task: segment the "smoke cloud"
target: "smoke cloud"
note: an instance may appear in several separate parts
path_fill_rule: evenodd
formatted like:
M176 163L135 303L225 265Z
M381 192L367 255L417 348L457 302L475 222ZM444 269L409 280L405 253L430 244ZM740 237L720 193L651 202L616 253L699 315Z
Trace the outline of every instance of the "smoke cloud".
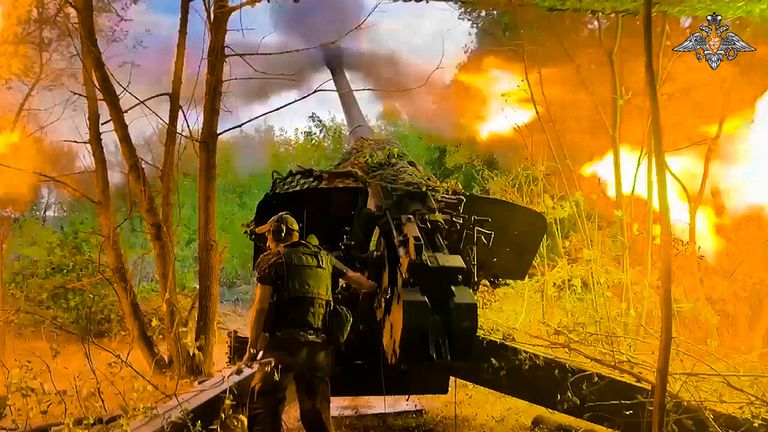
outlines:
M455 97L453 91L447 84L443 72L436 69L438 64L423 64L410 61L393 52L374 51L356 47L345 47L343 61L345 69L348 73L360 75L365 83L353 83L354 89L374 92L384 106L395 109L411 121L433 132L450 135L456 132ZM232 64L232 76L244 76L253 75L252 67L262 72L258 79L232 82L229 94L236 105L263 102L274 96L291 91L310 92L325 78L330 79L330 75L324 64L319 49L269 56L259 56L249 59L250 66L240 62ZM259 48L263 52L291 51L286 41ZM232 44L238 52L247 52L255 47L250 43ZM330 84L325 88L332 88Z
M397 53L369 49L356 37L360 34L347 34L361 23L369 12L362 0L303 0L298 3L284 1L270 5L270 14L279 39L275 41L248 40L231 43L236 52L285 53L277 55L248 56L248 61L232 61L231 72L233 76L253 76L256 68L258 79L232 81L229 93L235 104L249 104L263 102L276 95L291 91L310 92L322 81L322 77L330 78L319 49L301 49L333 42L343 46L345 71L362 76L365 85L353 84L353 88L372 90L388 110L396 110L413 122L434 132L450 135L456 131L454 107L455 103L440 71L436 71L436 64L428 65L407 60Z
M415 64L394 53L378 52L350 49L345 49L344 62L347 70L362 74L372 87L385 107L394 108L411 121L428 130L446 135L457 133L457 122L456 103L452 87L447 84L442 74L437 69L438 65Z
M298 3L291 1L276 2L270 9L271 17L277 31L283 35L297 38L309 46L319 45L339 40L347 33L359 25L364 16L365 4L360 0L303 0Z

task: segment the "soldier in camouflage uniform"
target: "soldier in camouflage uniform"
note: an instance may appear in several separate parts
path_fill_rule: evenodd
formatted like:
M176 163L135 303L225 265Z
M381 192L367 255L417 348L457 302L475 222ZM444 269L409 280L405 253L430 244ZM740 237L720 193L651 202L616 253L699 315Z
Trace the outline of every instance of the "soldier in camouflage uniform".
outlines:
M260 256L255 265L256 279L255 296L250 315L249 345L244 364L259 358L259 369L253 381L248 410L249 431L282 431L282 415L286 399L286 391L292 380L295 384L302 424L307 432L333 432L330 411L330 386L329 377L332 370L332 348L327 342L323 327L331 296L332 277L340 277L358 291L371 291L377 287L358 272L353 272L317 245L299 240L299 228L295 219L284 211L255 231L267 236L269 250Z

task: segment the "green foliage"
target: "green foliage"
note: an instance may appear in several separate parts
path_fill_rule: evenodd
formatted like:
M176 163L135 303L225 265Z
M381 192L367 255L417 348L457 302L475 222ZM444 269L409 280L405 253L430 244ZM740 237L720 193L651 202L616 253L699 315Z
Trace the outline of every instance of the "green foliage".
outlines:
M329 168L337 162L344 151L346 140L346 126L336 119L322 120L316 113L309 115L309 125L302 130L296 130L290 135L284 131L275 137L270 150L270 168L281 172L297 166L312 167L321 169Z
M263 194L268 190L271 183L271 177L269 172L256 172L245 175L239 175L233 165L236 155L232 150L221 152L219 156L220 175L217 192L219 197L217 216L218 231L220 236L220 245L226 246L227 250L222 269L222 285L226 288L234 288L249 282L251 275L253 245L247 237L242 234L242 222L254 216L256 204Z
M100 272L106 272L95 210L90 203L72 201L66 203L66 213L44 222L41 209L32 209L14 224L6 265L6 282L17 303L82 334L97 335L113 334L123 328L116 297L112 289ZM252 217L256 204L270 188L272 170L284 172L297 166L328 168L337 163L345 149L346 131L345 125L336 119L324 120L312 114L306 127L292 132L267 130L252 134L243 133L232 141L223 140L220 144L217 190L219 246L225 249L221 277L223 299L243 295L241 287L250 283L253 245L242 233L242 223ZM446 142L440 137L419 131L402 122L379 126L381 132L399 141L417 163L441 180L460 182L464 190L488 193L486 173L496 172L499 164L493 157L479 156L469 144L462 142ZM183 294L193 294L197 285L197 172L193 154L185 154L177 177L175 215L175 249L178 289ZM135 205L129 204L127 191L119 186L113 195L122 243L140 300L149 304L156 304L157 287L151 247ZM28 315L25 323L38 322L38 318L32 321Z
M654 2L656 11L678 16L706 16L714 11L726 18L746 17L751 18L768 18L768 3L761 0L743 1L715 0L704 2L697 0L672 0L674 1ZM643 4L642 0L534 0L535 4L542 7L554 9L579 10L608 13L640 13Z
M56 218L44 224L40 209L33 209L13 225L5 265L5 281L11 295L23 310L16 323L21 324L50 320L80 334L99 336L119 332L122 326L116 299L111 288L101 276L98 258L101 239L95 233L94 213L81 203L72 203L65 216Z
M417 129L404 122L394 122L390 124L381 126L381 132L390 137L402 145L414 161L440 180L445 181L457 181L465 191L477 193L488 193L485 185L484 174L488 172L496 172L499 168L499 163L492 154L478 151L473 142L467 142L460 139L448 140L441 136Z
M50 407L57 401L55 392L44 382L37 377L29 364L25 364L20 367L11 369L6 371L6 380L4 380L4 394L0 414L0 419L7 413L11 414L6 420L19 429L25 428L31 416L33 418L39 415L46 415Z
M557 32L574 32L578 29L553 27L560 25L568 25L563 13L555 15L554 11L580 12L585 14L598 13L613 14L617 13L637 15L641 12L643 1L638 0L532 0L529 4L540 9L540 13L531 13L516 2L501 0L477 0L462 2L458 6L461 17L471 23L476 32L475 46L485 49L493 46L506 47L524 38L528 44L535 45L542 35ZM654 11L677 17L689 16L702 18L715 11L726 19L747 18L757 20L768 20L768 2L760 0L746 0L740 1L718 0L707 1L693 0L672 0L668 1L654 1ZM547 9L554 13L546 13Z
M704 16L714 11L726 18L735 18L742 17L760 19L768 18L768 3L762 0L744 0L740 1L722 0L701 1L697 0L671 0L662 2L654 1L654 10L677 16ZM546 9L609 13L640 13L643 4L643 0L534 0L529 3ZM520 7L516 3L502 0L477 0L460 3L460 7L464 16L474 23L496 21L500 28L515 26L514 21L499 18L509 18L509 13Z

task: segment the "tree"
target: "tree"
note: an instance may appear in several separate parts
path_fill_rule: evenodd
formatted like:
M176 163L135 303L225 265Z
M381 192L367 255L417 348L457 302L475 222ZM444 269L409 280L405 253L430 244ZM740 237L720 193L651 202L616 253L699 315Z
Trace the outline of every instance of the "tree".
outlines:
M0 176L7 187L0 191L0 309L5 309L7 300L4 271L6 244L15 215L28 209L41 189L39 182L53 182L81 195L85 195L70 184L50 173L39 172L38 168L47 167L51 159L61 159L57 165L65 165L68 154L57 154L57 149L50 148L39 133L52 124L47 120L56 117L53 112L55 106L33 106L34 99L42 90L62 81L66 74L64 67L55 67L55 63L66 58L66 39L59 28L65 15L58 2L47 2L43 0L23 0L14 3L12 7L0 7L0 55L4 59L0 67L0 84L4 103L0 110L0 156L4 156L0 162ZM0 320L0 351L4 351L7 332L5 322L8 317L4 315ZM28 153L19 155L20 150ZM6 176L14 177L9 181Z
M209 36L206 68L205 95L203 110L203 120L200 134L199 149L198 224L198 276L199 280L198 303L198 310L195 333L195 341L202 351L202 361L195 372L203 374L211 374L213 369L213 351L216 340L220 285L221 252L218 247L216 228L216 192L218 127L223 91L223 75L226 58L225 47L228 22L233 13L248 5L255 5L258 1L246 1L231 7L228 0L205 1Z
M629 300L629 307L632 307L632 297L630 293L629 264L629 242L627 228L625 196L624 198L621 159L621 145L620 141L621 121L621 107L625 100L621 83L619 69L617 63L622 32L623 14L615 13L616 25L615 41L612 49L607 51L608 62L612 77L611 84L611 92L613 99L611 106L611 113L612 121L610 126L611 142L613 158L614 184L617 185L615 189L615 202L619 225L619 239L622 256L622 268L625 276L622 294L622 303L626 304ZM602 15L598 14L597 23L601 46L603 43L603 34L601 21Z
M176 271L174 259L174 249L170 211L160 212L157 205L156 198L130 132L118 94L100 50L94 19L94 0L80 0L75 4L71 4L78 18L80 44L88 75L92 73L103 100L108 110L122 155L128 170L128 179L132 190L137 196L141 216L147 230L147 234L153 249L160 293L163 305L168 354L168 364L173 366L180 373L190 370L190 361L189 350L184 348L180 332L179 316L176 295ZM185 49L189 8L189 0L182 0L181 7L179 38L174 68L169 119L178 119L179 102ZM174 178L170 172L174 166L174 154L172 146L170 152L166 147L165 156L171 155L171 159L164 160L161 178L166 180ZM163 196L167 199L163 203L163 209L171 209L170 199L171 195L167 190L173 186L169 184L163 186ZM169 126L168 136L174 137L166 145L175 146L176 134L176 126ZM150 356L146 360L151 364L158 364L157 359ZM96 134L96 130L91 128L91 135ZM149 349L144 356L152 354Z
M644 0L643 7L643 19L645 62L645 73L650 102L651 114L653 149L660 214L661 235L660 284L661 333L654 389L653 416L653 432L661 432L665 430L666 416L666 396L669 373L673 326L672 283L672 235L666 173L667 169L662 142L662 130L660 120L660 107L656 85L656 74L654 69L653 52L653 38L652 11L651 0Z
M138 347L144 358L153 370L165 370L168 366L165 358L161 355L155 342L149 335L145 324L125 258L116 225L110 190L107 162L101 135L98 101L92 70L93 60L91 50L82 50L83 82L86 98L89 131L88 140L94 162L97 197L96 209L99 223L104 240L104 246L114 288L118 298L125 323L132 338Z
M12 215L10 212L6 213L4 209L0 209L0 362L5 363L6 359L7 330L5 312L7 294L4 282L4 266L6 246L10 229L10 224Z

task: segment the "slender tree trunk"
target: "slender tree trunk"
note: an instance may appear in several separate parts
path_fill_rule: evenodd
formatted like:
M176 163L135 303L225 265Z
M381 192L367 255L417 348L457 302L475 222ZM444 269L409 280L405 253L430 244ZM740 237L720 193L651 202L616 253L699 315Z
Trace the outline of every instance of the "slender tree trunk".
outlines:
M191 372L192 359L182 350L182 346L179 342L181 327L188 328L188 322L181 322L182 318L175 309L177 305L176 295L173 201L173 196L175 185L176 153L178 134L179 115L181 110L180 98L185 61L190 6L191 0L181 0L179 25L170 96L168 122L164 144L164 154L160 177L161 199L161 226L163 230L165 240L169 246L164 250L163 265L167 266L169 277L165 300L166 310L173 310L171 314L166 315L167 334L169 335L169 349L178 350L173 357L177 362L177 371Z
M5 247L10 231L10 227L11 219L0 215L0 362L5 363L7 350L7 336L9 328L6 322L6 318L5 314L7 301L6 290L4 282L5 248Z
M94 161L95 179L98 201L96 206L98 221L104 240L103 246L105 250L112 283L118 298L125 323L133 340L147 363L153 371L165 370L167 366L165 359L160 353L155 342L149 335L137 298L128 267L125 260L119 234L116 229L114 212L111 200L107 161L102 140L100 126L100 118L97 95L90 67L92 61L89 50L83 50L83 79L87 104L89 141Z
M689 251L692 257L698 257L696 236L697 234L697 221L696 219L698 211L702 203L709 176L711 163L714 153L718 147L725 120L724 116L720 121L715 136L709 141L703 164L703 171L701 181L696 195L693 200L689 204Z
M170 361L180 371L184 370L189 358L182 346L178 332L174 331L178 318L175 281L176 273L172 241L168 234L171 228L166 229L163 225L161 215L158 210L149 180L142 165L130 133L118 95L100 51L94 23L93 0L79 0L76 10L78 17L81 44L83 51L90 50L93 72L97 84L110 115L124 161L127 167L129 181L132 189L138 193L139 208L154 252L156 269L165 315L166 336Z
M626 211L622 173L620 136L621 118L621 107L623 103L623 97L619 72L617 64L617 60L621 39L623 19L622 14L616 14L616 32L614 45L607 55L612 76L612 97L613 95L611 132L614 175L614 182L616 186L616 209L618 218L622 266L624 274L624 285L622 291L622 303L633 309L630 290L629 267L629 248L627 230ZM627 320L625 331L631 328L632 323Z
M653 163L653 150L651 142L651 140L646 139L647 144L646 167L646 189L648 194L646 211L647 219L646 260L646 291L650 292L650 282L653 278L653 245L654 241L653 230L653 224L655 212L653 204L654 200ZM656 74L656 89L660 89L662 78L661 68L663 57L664 48L669 28L666 16L659 48L659 69ZM645 328L647 317L649 295L644 295L641 316L641 328ZM650 137L652 120L649 114L647 124L646 132Z
M185 62L187 34L191 0L180 0L180 17L170 96L168 123L164 144L164 156L161 170L162 220L168 236L172 241L173 237L173 198L175 174L176 151L178 135L178 125L181 108L180 100Z
M645 61L645 70L650 102L652 126L653 149L661 221L661 266L660 273L661 295L660 301L661 317L661 334L654 390L653 413L653 432L661 432L665 431L666 417L666 397L673 330L671 249L672 241L671 225L666 176L667 171L662 142L662 131L660 117L660 111L653 60L652 9L651 0L644 0L643 22Z
M199 148L198 231L198 264L199 292L195 339L202 352L202 361L197 372L207 375L211 373L213 368L213 351L215 347L220 290L220 257L216 237L216 191L218 126L223 88L223 74L225 59L225 46L228 20L231 14L227 0L214 0L213 5L212 18L209 23L210 38L207 53L205 100Z

